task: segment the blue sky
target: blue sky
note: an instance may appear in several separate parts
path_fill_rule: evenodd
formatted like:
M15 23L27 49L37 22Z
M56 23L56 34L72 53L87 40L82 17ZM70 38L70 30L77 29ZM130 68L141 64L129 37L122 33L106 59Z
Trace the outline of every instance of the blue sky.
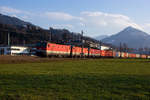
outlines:
M150 0L1 0L0 3L0 13L12 16L14 16L42 27L48 29L49 27L60 28L65 28L71 30L69 31L79 32L84 29L85 35L95 37L95 36L104 35L109 35L114 34L118 32L124 28L128 26L132 26L136 28L140 29L146 32L150 33L150 14L149 12L150 8L149 3L150 5Z

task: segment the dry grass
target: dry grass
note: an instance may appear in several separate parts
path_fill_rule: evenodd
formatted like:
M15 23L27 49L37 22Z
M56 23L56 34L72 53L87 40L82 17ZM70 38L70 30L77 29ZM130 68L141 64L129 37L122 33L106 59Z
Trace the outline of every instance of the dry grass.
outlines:
M13 63L11 64L18 63L36 63L40 62L38 63L47 62L62 61L60 62L65 61L70 61L74 60L72 61L82 60L78 58L47 58L43 57L42 59L42 57L34 56L0 56L0 64L9 64ZM83 58L85 59L81 59L83 60L87 60L87 58Z

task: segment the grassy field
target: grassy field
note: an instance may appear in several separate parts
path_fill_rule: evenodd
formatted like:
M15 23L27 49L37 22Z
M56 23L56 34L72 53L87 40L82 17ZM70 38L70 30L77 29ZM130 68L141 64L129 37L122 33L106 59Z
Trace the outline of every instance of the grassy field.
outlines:
M50 59L46 58L26 57L6 57L2 56L0 59L0 100L150 100L150 60L142 59Z

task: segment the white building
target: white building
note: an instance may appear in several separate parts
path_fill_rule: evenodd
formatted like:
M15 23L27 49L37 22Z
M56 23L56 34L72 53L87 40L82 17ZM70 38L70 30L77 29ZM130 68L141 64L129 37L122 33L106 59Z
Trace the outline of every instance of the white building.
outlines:
M103 46L105 45L101 46L101 50L110 50L112 48L108 46Z
M5 47L0 47L0 55L29 55L30 53L30 49L28 47L20 46L9 46Z

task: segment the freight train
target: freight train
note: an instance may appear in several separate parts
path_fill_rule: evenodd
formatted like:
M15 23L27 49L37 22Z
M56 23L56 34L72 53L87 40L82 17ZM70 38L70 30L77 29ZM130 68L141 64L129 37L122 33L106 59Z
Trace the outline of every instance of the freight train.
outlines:
M145 58L150 58L150 55L140 54L131 53L125 52L118 52L114 50L104 50L89 48L85 48L76 46L68 45L57 44L48 42L39 42L39 44L38 42L36 46L37 52L35 53L39 56L48 57L91 57L96 58L100 57L111 58L143 58L147 59Z

